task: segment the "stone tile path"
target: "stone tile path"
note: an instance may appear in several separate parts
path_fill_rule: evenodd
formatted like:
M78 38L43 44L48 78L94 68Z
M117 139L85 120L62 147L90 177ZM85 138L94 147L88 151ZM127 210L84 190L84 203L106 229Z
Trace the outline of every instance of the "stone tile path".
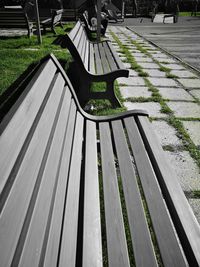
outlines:
M116 50L119 51L120 47L115 38L117 37L120 44L125 46L130 51L133 58L142 69L147 73L148 77L139 77L137 71L131 68L131 64L129 64L125 55L121 53L119 55L125 63L126 68L130 69L130 74L129 78L119 78L118 82L122 96L124 99L124 105L128 110L136 108L146 109L152 119L153 128L157 135L160 142L164 149L166 156L177 174L181 185L196 216L200 224L200 199L193 197L192 192L196 190L200 190L200 170L195 160L184 145L186 141L183 139L177 129L170 125L170 118L172 117L180 122L191 140L197 148L200 148L200 74L188 68L179 61L171 57L126 28L118 26L110 26L108 36L114 45ZM169 109L168 113L162 108L163 103ZM145 51L138 48L134 42L145 48ZM155 96L156 91L159 95L161 101L157 100ZM162 66L168 68L167 72L163 71Z

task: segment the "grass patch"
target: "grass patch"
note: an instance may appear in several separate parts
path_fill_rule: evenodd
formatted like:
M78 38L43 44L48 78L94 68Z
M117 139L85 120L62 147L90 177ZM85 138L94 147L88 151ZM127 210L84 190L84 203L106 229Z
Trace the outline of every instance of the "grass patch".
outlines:
M67 51L67 49L62 49L59 45L54 44L56 40L61 34L65 34L65 31L61 27L56 27L56 32L60 35L55 35L48 31L46 35L42 36L42 41L43 41L42 45L38 45L37 38L35 35L30 38L25 37L27 36L15 37L1 37L0 46L0 62L1 60L0 69L1 76L0 83L0 96L31 64L36 64L45 56L53 52L57 58L63 62L68 62L71 57ZM74 25L71 22L69 25L67 24L64 29L67 31Z

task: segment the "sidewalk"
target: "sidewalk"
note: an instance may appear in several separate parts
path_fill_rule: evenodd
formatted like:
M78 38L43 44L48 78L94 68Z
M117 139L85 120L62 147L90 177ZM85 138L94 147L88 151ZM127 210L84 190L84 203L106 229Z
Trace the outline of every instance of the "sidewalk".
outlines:
M138 109L142 108L147 110L152 120L153 127L161 143L172 166L177 174L182 187L196 215L200 224L200 195L195 192L200 190L200 170L195 160L200 148L200 74L193 71L179 61L166 54L131 31L123 26L109 26L108 36L125 65L130 71L130 77L117 79L124 100L124 104L128 110L136 108ZM140 77L137 71L131 69L130 61L131 57L148 76L146 77ZM122 48L124 44L128 50L127 54L122 53ZM132 56L127 58L128 53Z

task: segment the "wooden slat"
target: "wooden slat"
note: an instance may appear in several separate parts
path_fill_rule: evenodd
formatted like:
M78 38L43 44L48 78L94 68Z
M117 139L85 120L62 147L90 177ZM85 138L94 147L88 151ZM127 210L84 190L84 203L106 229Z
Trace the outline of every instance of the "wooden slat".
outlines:
M1 173L0 182L0 194L3 189L19 153L24 143L28 133L31 127L39 109L48 91L56 70L56 68L51 60L39 69L37 73L22 94L15 106L14 106L1 124L0 131L1 136L0 140L0 144L1 150L5 152L1 155L0 164ZM11 120L4 131L3 130L4 126L12 115L14 114ZM23 99L26 94L26 97L23 101ZM16 106L18 108L16 111Z
M121 176L125 198L129 224L132 240L132 245L134 249L134 254L135 258L136 266L144 267L149 266L154 267L158 266L157 263L148 227L147 222L145 218L145 213L143 207L137 180L131 159L131 156L128 147L123 129L122 123L119 121L112 122L114 138L119 164Z
M185 253L187 254L191 266L200 266L200 226L196 219L190 206L184 194L176 175L165 157L164 153L161 146L154 133L151 125L147 119L140 117L139 122L141 133L148 148L148 151L151 157L151 159L157 172L158 179L161 186L171 213L172 213L176 228L179 230L180 238L183 244Z
M117 67L119 66L117 66L115 61L113 57L113 54L112 54L108 45L106 41L106 43L104 42L103 44L106 55L108 59L109 65L111 70L113 71L119 68Z
M94 48L92 43L90 43L89 46L90 51L89 56L90 54L89 63L89 67L88 71L92 72L90 73L95 73L95 69L94 54Z
M77 50L78 50L81 38L81 37L83 33L83 28L81 27L76 35L76 37L73 42L74 42L75 47L76 45Z
M53 209L52 218L52 222L49 231L49 235L48 240L46 246L46 252L44 256L43 262L39 262L44 266L49 267L53 267L57 265L58 256L59 252L59 247L61 235L63 215L64 209L65 198L68 180L69 167L73 140L73 136L75 123L76 108L74 103L70 98L69 92L67 87L66 104L67 108L69 103L71 104L69 114L63 147L62 155L62 159L60 165L59 177L57 190L55 198L55 203ZM66 110L66 117L68 116L68 112Z
M84 60L84 64L86 69L88 70L89 68L89 60L90 54L89 56L90 52L89 49L90 49L89 45L89 41L87 39L86 41L85 50L84 54L85 52Z
M176 236L165 204L157 181L143 143L135 122L133 118L126 118L125 123L127 130L132 150L143 189L150 214L159 247L163 262L165 267L175 266L179 267L188 266L183 255Z
M101 59L103 70L104 73L108 73L110 70L109 64L106 57L104 47L103 49L102 43L99 43L99 48Z
M41 164L40 172L37 179L41 180L38 186L37 198L32 201L36 203L31 203L34 207L28 231L21 256L19 266L26 267L31 263L32 266L39 266L43 260L43 255L45 252L46 246L46 242L45 238L48 238L49 227L51 223L52 215L52 209L54 205L55 199L55 194L57 189L58 183L58 174L60 170L60 164L63 146L64 136L67 122L67 118L66 113L68 108L66 104L67 99L62 96L61 101L63 101L59 104L57 113L55 119L50 138L51 138L48 150L48 155L45 155ZM60 84L56 89L59 90L62 88ZM58 207L61 209L63 207Z
M106 232L108 255L109 267L122 267L130 266L129 261L124 227L121 206L116 172L113 151L111 138L110 134L109 123L100 123L99 127L100 131L100 140L101 154L103 177L104 201L105 210L106 228Z
M79 32L79 28L81 27L80 21L78 21L70 32L69 35L72 41L74 41L74 39L76 36L77 32Z
M81 165L82 158L83 132L83 125L84 121L82 116L78 112L76 123L73 144L72 156L70 166L70 170L68 186L67 190L66 203L63 228L61 248L60 249L60 255L59 266L66 266L66 262L68 266L75 266L76 258L77 237L79 202L80 181Z
M99 52L98 45L96 44L92 45L94 46L95 60L96 69L96 73L101 74L103 74L103 70L101 61Z
M50 133L53 126L54 119L60 100L62 93L55 85L55 90L53 90L43 112L36 129L34 130L34 134L27 149L26 153L20 165L19 170L15 173L13 173L15 181L6 200L0 218L0 240L4 240L6 242L0 242L0 250L1 266L6 267L10 266L18 242L19 242L18 249L22 248L24 235L21 236L22 240L19 239L23 224L24 224L24 234L26 233L25 228L28 226L31 214L31 206L29 206L33 191L37 183L37 179L39 174L40 166L46 150ZM63 81L59 75L56 85L62 85ZM16 255L17 258L19 255ZM26 223L24 223L25 219Z
M102 265L102 256L101 233L100 205L99 196L99 192L98 169L97 148L96 129L96 123L89 121L87 121L86 130L86 141L85 164L85 181L84 204L84 222L83 245L83 266L86 267L90 266L101 267Z

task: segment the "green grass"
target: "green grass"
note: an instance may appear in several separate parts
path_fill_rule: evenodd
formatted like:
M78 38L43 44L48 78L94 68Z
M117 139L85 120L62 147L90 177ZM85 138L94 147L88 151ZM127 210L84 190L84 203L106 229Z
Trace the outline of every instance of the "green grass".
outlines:
M47 32L47 34L42 36L42 45L38 45L37 36L32 36L30 39L25 36L17 37L2 37L0 43L0 71L1 75L0 84L0 95L31 65L37 64L40 60L42 58L48 54L54 53L57 58L63 62L65 61L67 63L71 58L69 54L66 49L62 49L59 45L53 44L56 39L62 34L65 34L65 31L59 27L56 27L57 36L50 32ZM66 25L64 29L68 31L73 24L69 23L71 24Z
M179 16L185 17L186 16L191 16L191 11L189 12L179 12ZM195 15L200 16L200 12L196 12L198 13Z

